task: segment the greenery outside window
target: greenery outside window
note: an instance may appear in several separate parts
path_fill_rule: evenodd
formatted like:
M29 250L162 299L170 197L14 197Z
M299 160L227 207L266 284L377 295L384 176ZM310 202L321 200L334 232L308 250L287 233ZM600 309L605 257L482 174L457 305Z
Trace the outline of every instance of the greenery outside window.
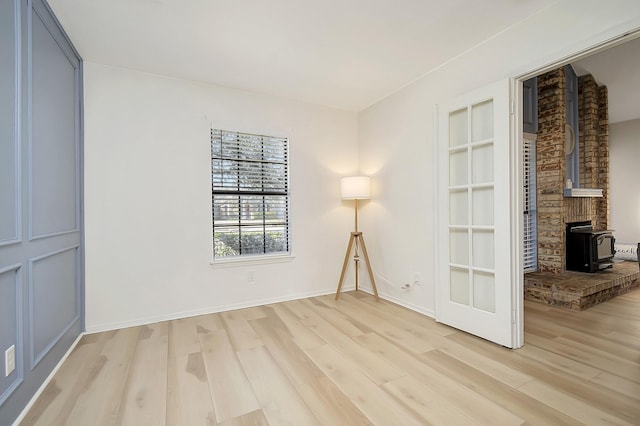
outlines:
M289 220L288 138L251 134L215 129L211 129L212 204L213 208L213 244L214 260L237 257L282 254L290 254Z

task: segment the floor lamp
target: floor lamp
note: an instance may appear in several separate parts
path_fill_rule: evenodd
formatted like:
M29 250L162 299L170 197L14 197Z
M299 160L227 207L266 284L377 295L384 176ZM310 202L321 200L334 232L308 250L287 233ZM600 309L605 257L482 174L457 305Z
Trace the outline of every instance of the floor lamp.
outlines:
M341 178L341 195L343 200L355 200L355 231L351 232L337 289L335 299L338 300L339 298L350 256L353 248L354 252L353 259L355 263L355 287L358 291L359 281L359 265L360 259L359 250L361 250L369 275L375 297L379 302L379 297L366 247L362 233L358 229L358 200L367 199L371 199L370 182L370 178L365 176L353 176Z

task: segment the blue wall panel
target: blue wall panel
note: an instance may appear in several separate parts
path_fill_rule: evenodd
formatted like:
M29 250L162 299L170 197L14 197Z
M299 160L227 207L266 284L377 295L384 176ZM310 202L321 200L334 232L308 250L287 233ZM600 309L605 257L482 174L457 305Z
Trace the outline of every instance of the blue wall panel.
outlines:
M0 425L10 425L14 422L80 334L83 326L83 222L81 212L82 168L82 70L80 58L44 0L0 0ZM4 377L4 352L14 344L16 349L16 371Z
M17 55L19 49L18 42L19 38L14 31L16 20L15 6L12 1L0 0L0 7L0 205L4 207L0 208L0 244L17 241L19 230L18 196L19 192L19 163L18 159L19 145L19 137L17 117L18 88Z
M30 198L31 234L32 238L53 235L78 230L78 149L75 135L76 123L76 84L77 76L73 64L56 42L37 14L33 13L32 65L30 149L30 170L31 194Z
M4 363L4 349L0 358L2 361L0 367L0 406L4 401L19 384L23 377L21 357L21 346L16 344L22 340L21 331L21 308L22 304L21 279L21 264L15 264L0 270L0 348L9 348L12 345L16 345L16 369L7 376L5 376Z
M55 253L49 254L33 260L29 264L29 309L31 368L38 363L78 319L80 314L79 305L79 278L78 245Z

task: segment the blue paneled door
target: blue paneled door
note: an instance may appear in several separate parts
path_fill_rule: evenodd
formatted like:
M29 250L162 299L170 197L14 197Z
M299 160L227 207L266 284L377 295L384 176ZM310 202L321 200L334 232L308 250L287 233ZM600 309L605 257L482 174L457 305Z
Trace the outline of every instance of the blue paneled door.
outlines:
M80 59L56 21L47 5L41 1L0 0L0 308L0 424L13 419L53 369L83 328L82 219L81 215L82 187L81 171L82 153L82 80ZM16 369L8 374L5 370L4 351L15 346Z

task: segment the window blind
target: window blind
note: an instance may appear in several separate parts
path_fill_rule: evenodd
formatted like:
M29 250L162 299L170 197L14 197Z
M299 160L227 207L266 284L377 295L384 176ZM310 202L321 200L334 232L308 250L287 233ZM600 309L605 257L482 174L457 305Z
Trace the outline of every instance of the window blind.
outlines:
M214 258L237 256L285 253L290 253L289 219L288 138L259 135L216 129L211 129L211 156Z
M537 270L537 213L536 190L536 157L535 140L525 138L523 144L523 168L524 200L524 218L523 223L524 227L523 244L523 268L525 273L532 272Z

